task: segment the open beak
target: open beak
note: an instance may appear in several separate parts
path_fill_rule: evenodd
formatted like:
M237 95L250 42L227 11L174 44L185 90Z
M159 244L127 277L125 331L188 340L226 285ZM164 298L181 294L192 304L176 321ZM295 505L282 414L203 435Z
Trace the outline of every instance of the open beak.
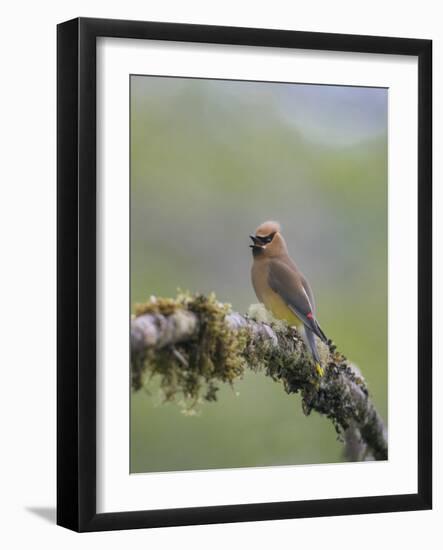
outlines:
M250 239L254 242L253 243L248 246L251 248L263 248L263 243L261 243L259 238L258 238L254 235L249 235Z

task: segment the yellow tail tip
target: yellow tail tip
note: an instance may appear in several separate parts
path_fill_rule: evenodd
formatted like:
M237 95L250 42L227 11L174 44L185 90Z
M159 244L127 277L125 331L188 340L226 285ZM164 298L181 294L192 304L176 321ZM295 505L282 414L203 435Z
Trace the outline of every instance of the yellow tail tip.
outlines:
M320 363L316 362L315 365L316 371L319 376L319 377L323 377L324 373L324 369L321 367Z

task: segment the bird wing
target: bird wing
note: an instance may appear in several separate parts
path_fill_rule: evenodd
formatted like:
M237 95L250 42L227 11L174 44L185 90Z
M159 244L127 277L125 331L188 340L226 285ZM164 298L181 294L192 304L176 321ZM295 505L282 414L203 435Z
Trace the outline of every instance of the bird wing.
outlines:
M277 260L270 262L268 280L271 289L279 295L293 312L304 324L308 328L318 336L325 343L327 339L314 316L314 305L311 301L312 292L310 288L306 289L301 278L286 264Z
M313 293L313 292L309 283L304 276L300 273L301 279L302 284L308 296L312 310L315 316L316 308L315 299Z

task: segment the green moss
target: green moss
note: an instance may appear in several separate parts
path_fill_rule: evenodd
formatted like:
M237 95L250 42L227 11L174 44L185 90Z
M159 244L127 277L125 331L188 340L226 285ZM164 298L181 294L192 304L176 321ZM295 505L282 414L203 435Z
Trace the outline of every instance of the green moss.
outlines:
M136 359L139 365L133 365L133 369L138 373L133 382L133 387L137 389L148 384L151 376L159 376L161 389L167 401L176 400L181 403L185 412L190 412L202 401L215 401L220 384L225 383L233 384L235 380L243 375L246 363L243 353L247 338L246 331L234 331L225 323L225 317L231 310L231 306L217 301L215 295L204 296L200 294L193 295L181 292L176 299L153 298L145 304L137 304L135 308L136 316L148 313L160 313L168 316L180 309L186 309L196 314L199 320L199 327L197 336L194 340L159 350L150 350L141 358Z
M278 339L278 345L270 345L269 341L251 341L244 354L248 367L256 369L264 369L266 375L270 377L275 381L281 382L287 394L300 393L302 397L302 406L304 414L308 415L314 410L328 417L333 423L340 438L352 422L362 422L367 410L365 401L360 401L358 407L350 391L350 384L354 384L362 390L364 396L368 397L368 391L364 380L361 375L336 348L332 341L322 345L321 354L325 368L324 376L320 376L314 367L311 356L307 349L299 332L282 321L267 320Z
M188 303L191 299L191 295L188 293L179 292L176 298L164 298L152 296L146 303L139 303L135 304L134 309L135 315L136 317L144 314L157 314L170 315L174 313L179 309L185 309Z
M147 387L152 376L158 376L164 397L167 401L175 400L181 404L185 412L192 412L201 401L216 401L220 384L227 383L233 385L236 380L242 377L245 369L262 370L273 380L281 383L288 394L301 393L303 410L306 415L315 410L331 419L338 433L342 434L352 421L361 421L366 407L358 410L349 389L349 383L355 383L367 397L367 388L362 377L337 350L331 341L321 350L325 368L325 375L320 377L314 366L310 355L299 332L285 323L268 316L265 321L261 320L264 314L261 309L250 310L249 314L270 326L277 337L277 346L268 339L261 339L247 329L233 330L225 320L231 309L231 305L218 302L214 294L206 296L199 294L179 293L175 299L151 298L147 303L135 305L135 315L150 313L169 315L183 309L193 312L199 320L197 337L187 342L157 350L149 350L141 357L132 358L133 388Z

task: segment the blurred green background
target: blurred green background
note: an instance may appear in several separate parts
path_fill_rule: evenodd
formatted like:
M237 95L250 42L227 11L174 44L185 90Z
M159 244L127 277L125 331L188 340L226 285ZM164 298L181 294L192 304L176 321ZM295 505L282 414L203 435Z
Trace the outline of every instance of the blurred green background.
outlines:
M220 300L230 302L235 310L245 312L256 299L250 281L251 255L248 236L265 219L280 220L292 256L310 281L316 295L318 320L326 333L363 372L379 412L387 421L387 89L137 76L131 76L131 304L145 301L152 295L175 296L177 288L206 293L214 291ZM336 462L343 460L342 448L330 421L313 412L309 418L303 416L299 396L286 396L282 387L268 378L251 372L234 389L222 388L216 403L202 405L198 416L184 416L178 404L163 404L154 380L149 390L131 394L131 472L142 472Z

